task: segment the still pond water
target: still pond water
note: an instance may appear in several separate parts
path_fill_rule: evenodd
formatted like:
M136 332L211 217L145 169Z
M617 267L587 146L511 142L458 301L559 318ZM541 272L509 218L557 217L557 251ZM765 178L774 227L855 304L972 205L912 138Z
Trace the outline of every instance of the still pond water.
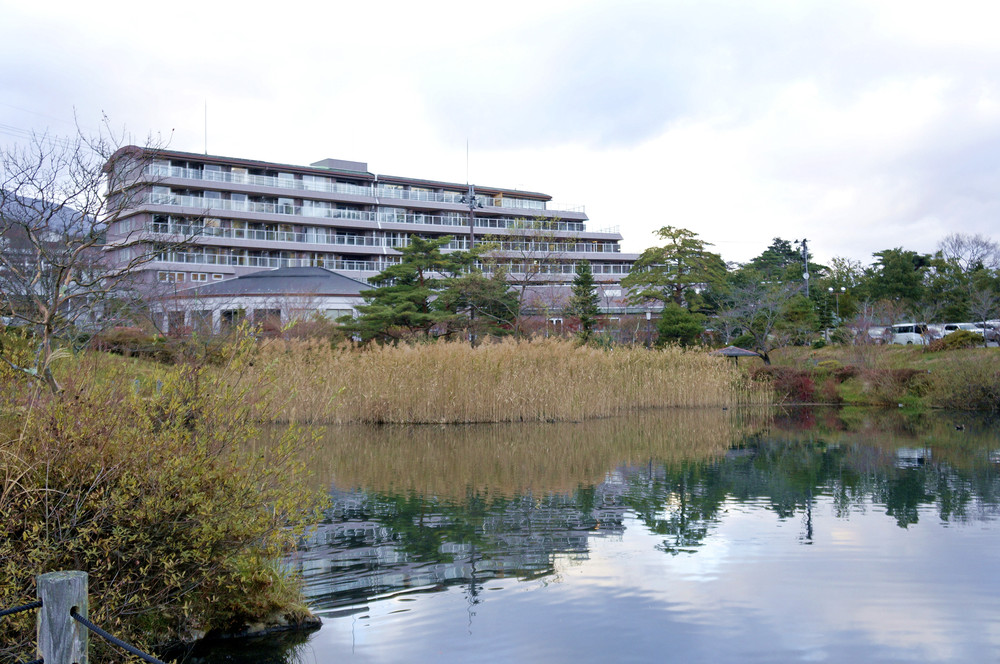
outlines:
M590 423L501 426L330 429L316 465L335 506L288 564L304 581L309 603L324 621L316 632L216 647L204 661L329 664L347 662L997 662L1000 658L1000 431L998 423L963 415L907 416L897 412L800 410L763 414L726 411L672 411Z

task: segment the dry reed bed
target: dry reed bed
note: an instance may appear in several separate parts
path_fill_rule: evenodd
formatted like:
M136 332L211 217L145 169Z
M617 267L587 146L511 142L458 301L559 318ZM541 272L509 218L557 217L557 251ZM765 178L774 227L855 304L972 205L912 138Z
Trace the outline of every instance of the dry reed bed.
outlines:
M471 348L468 344L451 342L355 349L301 341L276 341L261 349L261 360L253 370L267 374L269 386L282 396L281 420L310 423L456 423L546 421L576 421L597 417L608 417L644 408L728 406L770 403L770 393L758 386L752 386L731 362L699 350L626 348L608 350L582 346L566 340L508 341Z

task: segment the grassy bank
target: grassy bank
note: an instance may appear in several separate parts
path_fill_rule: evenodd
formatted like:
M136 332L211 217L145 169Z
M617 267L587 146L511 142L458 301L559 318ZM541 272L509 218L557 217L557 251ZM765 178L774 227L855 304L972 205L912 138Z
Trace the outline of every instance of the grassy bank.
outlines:
M52 395L10 370L0 370L0 480L0 608L20 604L35 598L35 575L49 571L79 569L90 574L90 617L99 624L146 649L175 640L195 638L211 630L237 631L249 623L298 621L309 613L299 602L299 588L276 566L285 551L294 544L295 531L287 526L314 521L319 494L309 489L301 452L306 440L298 431L285 432L278 443L263 451L246 444L260 433L255 424L268 409L266 395L257 387L232 378L242 370L240 350L235 350L228 367L142 365L96 353L60 360L64 394ZM0 659L29 660L34 647L34 614L27 613L0 620ZM101 640L93 641L95 662L117 659ZM136 371L137 367L155 373L156 381Z
M755 366L751 371L759 377L768 373L778 399L792 402L864 405L924 407L1000 412L1000 349L980 347L933 351L917 346L870 346L829 346L819 349L792 346L771 353L774 366L770 371Z
M473 348L463 343L437 343L399 347L385 346L358 350L315 342L278 340L265 346L253 370L271 375L270 388L283 395L280 414L289 421L315 423L439 423L569 421L611 416L646 408L727 406L770 403L770 394L765 385L751 384L732 362L697 351L674 348L653 351L642 348L597 349L565 340L510 341Z

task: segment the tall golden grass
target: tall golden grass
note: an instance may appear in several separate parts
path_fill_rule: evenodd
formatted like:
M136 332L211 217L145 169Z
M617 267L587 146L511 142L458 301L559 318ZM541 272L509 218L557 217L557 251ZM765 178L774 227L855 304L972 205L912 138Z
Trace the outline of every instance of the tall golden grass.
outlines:
M453 342L354 349L307 341L279 340L264 347L252 371L260 371L269 387L282 395L282 417L288 421L308 423L442 423L572 421L612 416L646 408L762 405L770 403L771 395L763 385L752 385L731 361L708 355L704 350L621 348L608 350L579 345L569 340L508 341L471 348L468 344Z

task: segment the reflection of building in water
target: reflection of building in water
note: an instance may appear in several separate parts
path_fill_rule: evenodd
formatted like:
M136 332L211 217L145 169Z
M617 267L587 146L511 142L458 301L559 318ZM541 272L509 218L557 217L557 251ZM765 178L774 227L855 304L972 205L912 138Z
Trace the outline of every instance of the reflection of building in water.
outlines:
M487 501L474 497L462 506L440 503L433 498L391 496L333 490L332 519L312 532L288 565L302 576L307 597L313 607L320 610L360 602L379 594L407 589L480 583L491 578L544 576L554 571L553 562L556 555L586 560L590 538L622 535L625 508L621 502L623 482L612 479L592 489L582 489L573 495L520 496Z
M895 450L895 466L898 468L914 468L922 466L929 462L933 451L929 448L915 448L901 447Z

